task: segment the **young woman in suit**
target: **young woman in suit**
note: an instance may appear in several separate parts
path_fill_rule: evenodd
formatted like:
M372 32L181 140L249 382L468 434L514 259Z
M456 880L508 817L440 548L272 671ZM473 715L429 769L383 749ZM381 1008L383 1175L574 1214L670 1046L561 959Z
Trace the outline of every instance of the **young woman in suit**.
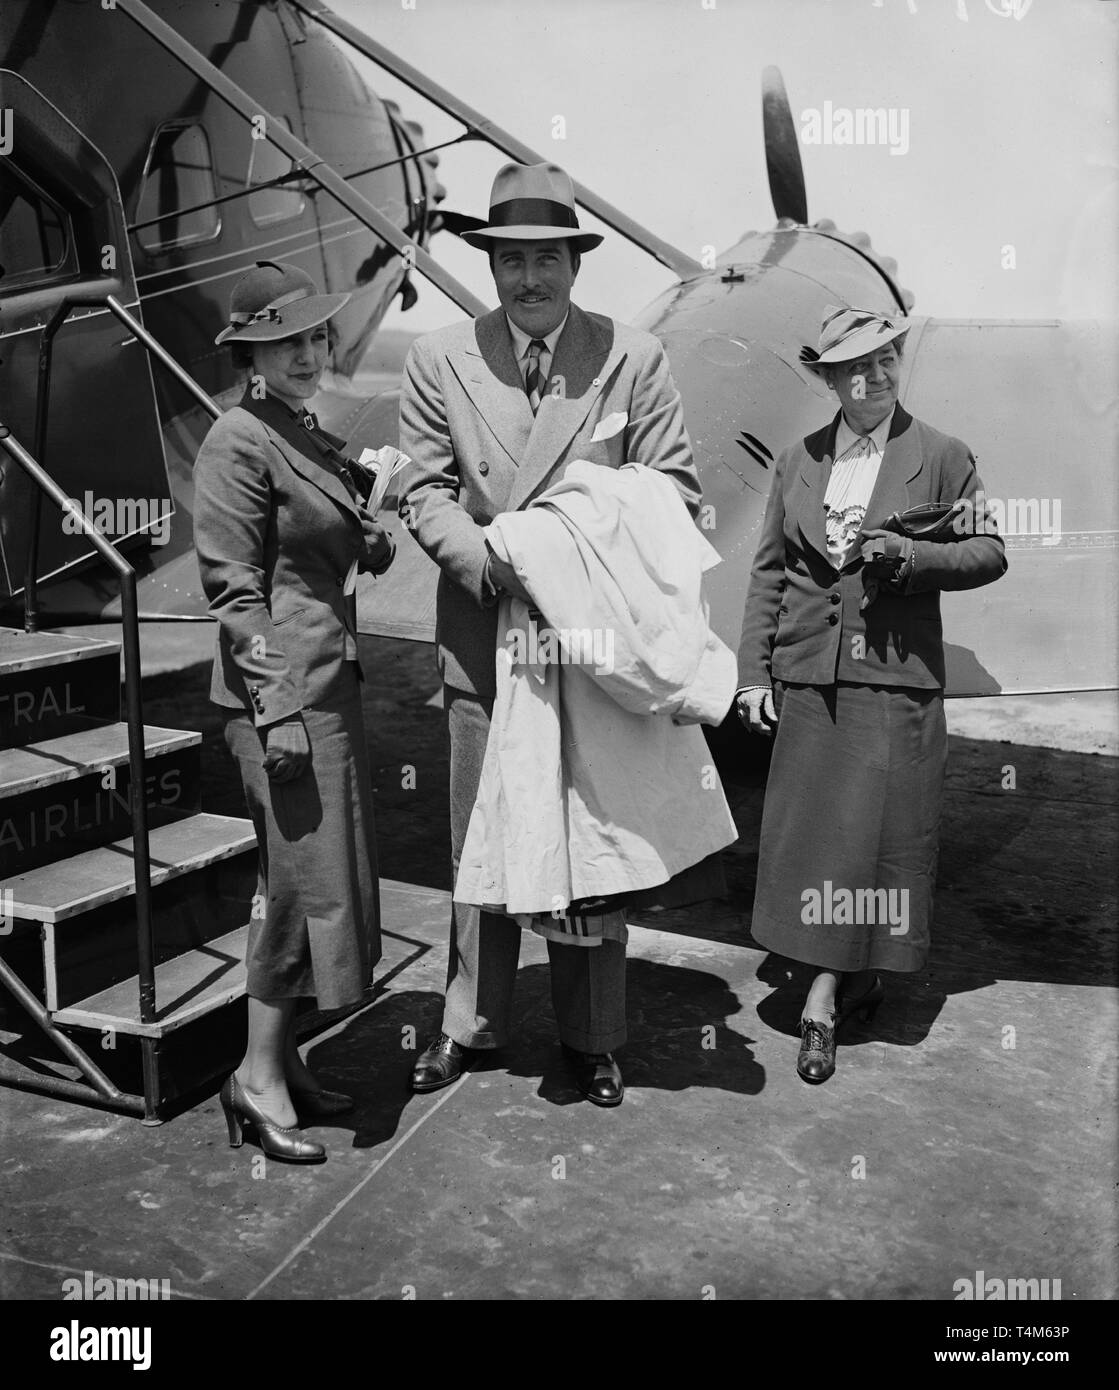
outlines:
M825 310L819 350L805 349L801 360L836 392L842 408L831 424L785 451L778 461L749 586L739 654L738 715L753 732L776 735L763 815L751 935L767 949L816 968L800 1020L799 1074L808 1082L823 1082L835 1072L836 1027L854 1012L871 1018L885 995L878 971L917 972L927 961L947 739L943 709L945 670L939 591L979 587L1000 577L1006 567L1002 540L987 525L975 526L973 509L981 484L967 446L912 418L897 402L905 322L866 310L831 307ZM893 514L919 505L961 502L960 523L947 540L914 540L884 526Z
M312 996L326 1010L358 1002L380 955L377 866L371 779L361 711L354 583L358 569L381 574L394 557L390 537L362 507L360 479L339 450L345 442L321 430L302 405L316 390L329 353L328 320L350 296L320 294L303 270L284 263L260 262L234 285L229 326L217 337L252 374L241 402L213 424L195 466L195 539L202 580L219 631L210 698L226 710L225 737L238 765L260 848L260 879L250 922L247 958L248 1042L245 1057L220 1092L232 1146L240 1146L246 1122L252 1124L267 1155L293 1162L322 1162L326 1150L298 1133L298 1117L325 1118L353 1108L350 1097L323 1089L299 1055L294 1032L296 1000Z

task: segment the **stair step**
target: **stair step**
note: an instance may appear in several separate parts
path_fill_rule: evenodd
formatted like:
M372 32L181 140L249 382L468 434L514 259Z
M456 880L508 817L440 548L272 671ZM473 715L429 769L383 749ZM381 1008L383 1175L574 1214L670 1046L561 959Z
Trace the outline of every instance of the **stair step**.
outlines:
M0 799L74 779L109 766L120 767L128 765L128 731L126 723L118 722L49 739L24 747L0 751ZM178 751L201 744L200 733L144 726L145 753L148 757Z
M6 628L0 630L0 747L23 746L120 720L120 645L105 640L73 637L51 632L28 634Z
M110 654L120 655L120 644L102 639L72 636L55 632L41 632L27 633L21 630L0 627L0 676L13 673L58 665Z
M54 1023L157 1038L225 1006L245 994L245 963L248 929L246 924L206 944L155 967L157 1021L143 1024L139 1016L138 976L133 977L53 1013Z
M10 889L11 912L14 918L49 923L58 922L134 894L133 839L129 837L104 846L0 880L0 894ZM256 841L251 821L201 812L178 822L151 830L149 837L152 886L254 847Z

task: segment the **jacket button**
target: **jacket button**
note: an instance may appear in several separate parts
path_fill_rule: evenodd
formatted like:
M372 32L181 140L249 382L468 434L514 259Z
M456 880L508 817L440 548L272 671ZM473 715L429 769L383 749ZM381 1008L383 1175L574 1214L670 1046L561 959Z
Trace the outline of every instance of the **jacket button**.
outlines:
M481 460L478 465L478 471L482 476L488 474L489 468L488 462L484 460Z
M829 625L836 625L839 620L838 615L834 613L828 615L828 621Z
M830 596L830 602L834 605L838 605L841 601L840 595L833 592Z
M335 583L337 587L343 587L344 581L342 577L339 576L335 578Z

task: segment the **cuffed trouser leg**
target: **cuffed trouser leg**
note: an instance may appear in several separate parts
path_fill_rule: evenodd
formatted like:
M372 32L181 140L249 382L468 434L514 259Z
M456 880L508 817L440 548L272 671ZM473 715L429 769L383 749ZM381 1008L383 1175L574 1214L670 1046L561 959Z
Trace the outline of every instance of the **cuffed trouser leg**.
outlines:
M483 1049L500 1047L507 1041L510 1011L519 956L521 929L512 918L453 902L446 999L442 1029L461 1046ZM621 942L608 941L591 948L548 942L552 996L561 1041L583 1052L608 1052L625 1043L625 947ZM444 693L450 740L450 809L453 867L456 880L461 853L477 795L494 702L448 687Z
M508 1022L519 955L521 929L512 919L468 905L453 902L443 1031L462 1046L486 1049L501 1047L508 1039ZM493 701L447 687L444 692L450 742L450 808L453 872L456 881L460 857L478 791L488 735Z
M453 903L446 997L442 1029L462 1046L483 1049L502 1047L508 1039L508 1023L519 956L521 929L513 919L483 911L475 906Z
M548 941L552 998L561 1041L577 1051L593 1053L610 1052L626 1042L625 989L625 945L608 939L596 947L583 947Z

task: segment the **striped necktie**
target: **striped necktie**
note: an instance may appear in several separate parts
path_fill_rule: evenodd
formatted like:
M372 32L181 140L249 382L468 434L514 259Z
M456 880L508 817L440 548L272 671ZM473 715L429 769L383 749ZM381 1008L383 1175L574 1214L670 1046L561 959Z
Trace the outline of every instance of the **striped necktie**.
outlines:
M525 388L533 414L537 413L541 400L543 378L540 368L541 355L546 349L546 344L542 339L535 338L530 341L527 352L528 363L525 381Z

